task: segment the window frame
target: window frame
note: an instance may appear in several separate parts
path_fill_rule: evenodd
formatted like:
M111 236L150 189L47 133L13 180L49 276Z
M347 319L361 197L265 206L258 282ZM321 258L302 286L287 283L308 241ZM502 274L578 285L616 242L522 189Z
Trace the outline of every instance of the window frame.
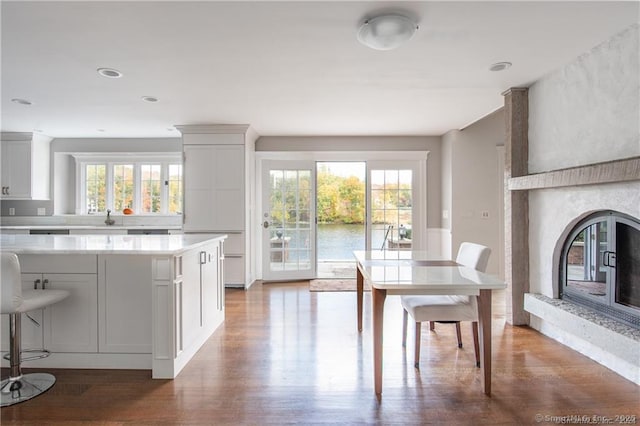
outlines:
M164 215L182 215L182 212L174 213L169 212L169 189L167 184L169 180L169 165L179 165L184 168L182 154L178 153L80 153L72 154L76 162L76 215L88 215L105 214L99 211L94 213L87 212L86 199L86 166L94 164L106 166L105 178L106 196L105 204L107 209L111 210L113 214L121 214L122 212L114 210L114 165L133 165L134 184L132 209L139 215L149 215L153 216ZM141 165L161 165L161 187L160 196L161 208L159 212L141 212L142 200L142 192ZM181 174L184 180L184 169ZM184 188L184 182L180 187Z

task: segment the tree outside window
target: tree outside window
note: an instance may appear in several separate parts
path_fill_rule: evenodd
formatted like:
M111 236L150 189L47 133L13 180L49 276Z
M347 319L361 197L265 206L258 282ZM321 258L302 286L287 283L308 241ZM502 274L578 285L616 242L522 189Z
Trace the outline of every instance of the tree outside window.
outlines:
M161 166L158 164L153 165L147 164L143 164L141 167L141 211L145 213L159 213L161 208L161 181L162 183Z
M85 196L87 213L94 213L106 211L106 165L102 164L87 164L85 169L86 175L86 191Z
M121 165L115 165L113 173L113 186L114 198L113 205L115 211L121 211L125 208L133 208L134 182L134 166L131 164L123 164Z

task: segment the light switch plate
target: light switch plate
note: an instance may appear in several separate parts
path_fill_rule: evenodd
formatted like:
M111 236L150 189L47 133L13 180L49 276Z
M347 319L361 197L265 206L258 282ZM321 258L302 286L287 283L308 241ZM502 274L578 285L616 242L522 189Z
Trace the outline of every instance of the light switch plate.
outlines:
M15 214L15 208L11 207L9 209L9 216L14 216Z

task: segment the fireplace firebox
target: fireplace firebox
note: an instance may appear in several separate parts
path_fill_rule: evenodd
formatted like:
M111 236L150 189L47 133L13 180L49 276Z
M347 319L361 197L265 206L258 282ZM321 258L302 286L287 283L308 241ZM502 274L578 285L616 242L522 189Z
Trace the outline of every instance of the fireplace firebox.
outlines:
M619 321L640 329L640 220L616 211L600 211L591 214L578 223L569 234L564 246L561 257L560 298L587 307Z

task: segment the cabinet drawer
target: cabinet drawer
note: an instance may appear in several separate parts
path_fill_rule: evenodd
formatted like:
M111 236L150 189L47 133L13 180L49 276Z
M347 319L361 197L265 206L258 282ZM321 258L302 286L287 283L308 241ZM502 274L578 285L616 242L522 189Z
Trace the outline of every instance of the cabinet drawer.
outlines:
M225 254L229 254L230 255L234 254L243 255L244 253L244 233L227 233L228 238L224 242L224 250Z
M244 257L237 257L225 256L224 265L225 284L244 284Z
M97 255L88 255L48 254L43 255L37 254L19 254L19 260L22 273L97 273Z

